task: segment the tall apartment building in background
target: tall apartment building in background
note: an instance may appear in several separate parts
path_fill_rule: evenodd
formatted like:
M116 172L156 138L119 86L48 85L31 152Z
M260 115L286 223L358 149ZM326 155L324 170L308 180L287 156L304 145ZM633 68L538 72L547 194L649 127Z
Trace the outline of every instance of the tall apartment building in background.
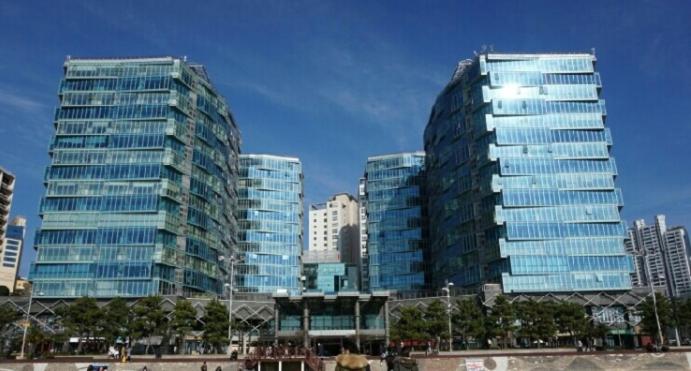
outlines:
M424 182L425 152L413 152L369 157L366 164L364 189L366 209L367 231L368 277L370 290L380 290L384 289L404 291L422 289L425 285L425 251L426 229L424 197Z
M242 154L240 158L240 176L238 192L239 197L237 216L240 231L238 252L240 257L235 276L235 285L240 292L276 293L285 291L294 296L302 292L301 281L301 258L303 238L303 175L301 161L296 158L256 154Z
M366 178L360 178L358 184L359 219L359 247L360 251L359 262L359 283L361 291L365 291L369 290L369 261L367 245L367 217L366 182Z
M627 228L621 220L622 196L614 181L617 174L616 164L610 154L612 140L610 132L605 126L606 110L601 95L602 84L595 68L596 57L591 54L517 54L483 53L470 60L460 62L449 83L437 98L424 134L430 215L430 239L434 278L433 286L440 287L446 279L462 287L475 287L484 283L501 283L505 293L626 290L631 288L632 261L623 248Z
M643 219L636 220L628 232L628 237L626 241L626 251L634 255L635 267L634 271L631 275L633 286L648 286L652 282L653 286L664 287L669 295L676 297L691 297L691 270L690 265L691 247L687 230L683 227L668 228L665 215L656 215L654 225L647 226Z
M203 66L172 57L155 58L67 59L64 65L64 77L59 88L59 106L55 113L55 133L49 151L51 162L45 174L46 191L40 209L42 224L35 240L37 256L30 273L34 292L47 297L139 297L155 294L193 296L221 294L227 273L220 257L225 256L235 247L237 228L233 213L238 169L239 132L227 104L214 88Z
M0 244L0 286L4 286L8 288L10 292L14 292L17 279L17 275L21 262L21 258L24 245L24 241L26 226L26 219L20 216L16 216L7 227L4 244Z
M341 193L333 196L325 203L310 206L308 228L309 237L308 251L337 251L342 262L350 264L357 264L359 257L359 205L357 199L351 195L345 193Z
M0 166L0 248L4 241L6 231L9 220L10 211L12 203L15 181L15 176Z

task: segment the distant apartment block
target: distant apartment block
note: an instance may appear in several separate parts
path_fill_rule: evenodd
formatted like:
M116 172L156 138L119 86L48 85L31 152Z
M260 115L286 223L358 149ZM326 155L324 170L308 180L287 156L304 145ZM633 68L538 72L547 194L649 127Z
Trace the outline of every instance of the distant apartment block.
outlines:
M338 251L342 262L356 264L359 259L359 208L357 199L349 194L342 193L332 196L326 203L311 205L309 213L308 232L309 236L308 251Z
M34 292L50 297L140 297L158 294L188 296L221 294L227 277L226 267L221 258L235 248L237 228L233 213L236 196L240 135L228 105L214 87L203 66L175 57L151 58L112 58L98 59L68 58L64 64L64 74L58 93L59 103L54 119L55 134L49 147L50 163L45 173L45 193L40 206L41 225L35 239L37 256L30 272Z
M15 180L15 176L0 166L0 246L2 246L6 233L9 220L9 216L12 203Z
M238 254L240 259L235 272L235 285L238 291L252 293L285 293L296 295L302 292L301 273L301 258L303 239L303 174L301 161L297 158L258 154L241 154L240 159L240 175L238 189L238 203L237 218L240 231L239 236Z
M21 258L24 246L24 242L26 226L26 218L18 216L13 219L7 227L4 244L0 246L0 286L6 286L10 291L14 293L17 280L17 275L21 262Z
M358 187L359 215L359 246L360 250L359 263L359 272L360 276L359 281L361 290L365 291L369 290L369 261L367 245L367 220L366 179L360 177Z
M625 240L627 252L635 256L635 269L631 276L633 286L646 286L650 285L664 287L670 296L677 297L691 297L691 269L690 265L691 247L687 230L683 227L668 228L665 215L656 215L654 225L647 225L643 219L636 220L628 232L629 237Z

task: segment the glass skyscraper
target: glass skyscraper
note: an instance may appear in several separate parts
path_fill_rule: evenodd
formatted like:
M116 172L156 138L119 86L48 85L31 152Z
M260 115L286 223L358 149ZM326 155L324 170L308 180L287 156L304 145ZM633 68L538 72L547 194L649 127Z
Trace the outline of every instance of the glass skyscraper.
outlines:
M295 158L256 154L242 154L240 158L240 173L238 193L239 197L237 218L239 227L239 250L240 260L235 275L235 287L241 292L275 293L286 292L295 296L302 292L301 281L301 259L303 236L303 175L301 162Z
M368 157L364 179L364 196L366 208L366 221L369 289L374 290L386 289L403 291L420 289L425 286L424 252L425 230L423 196L423 174L425 163L425 152L414 152Z
M216 295L222 292L227 272L220 258L236 246L237 228L233 213L238 169L239 133L228 106L212 85L203 66L172 57L157 58L91 59L68 59L64 65L64 77L59 88L59 106L55 113L55 133L50 148L51 162L45 173L46 192L40 207L42 223L35 240L37 256L30 273L34 292L47 297L74 297L87 295L94 297L138 297L155 294L192 296L199 295Z
M622 196L614 181L617 174L616 162L610 155L612 140L610 132L605 126L606 110L601 95L602 84L595 68L596 57L590 54L517 54L483 53L470 60L460 62L451 80L438 97L431 114L424 136L427 172L430 218L430 240L435 286L440 287L446 279L462 287L471 287L486 283L501 283L504 292L557 292L631 289L632 259L624 251L625 226L621 219Z

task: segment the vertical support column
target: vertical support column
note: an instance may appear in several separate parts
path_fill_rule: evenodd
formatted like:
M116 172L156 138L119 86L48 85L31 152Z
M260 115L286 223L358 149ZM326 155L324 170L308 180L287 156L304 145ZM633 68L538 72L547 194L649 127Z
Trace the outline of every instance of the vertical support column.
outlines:
M355 304L355 325L356 341L356 345L359 351L362 352L361 348L360 337L360 320L361 316L360 311L360 303L358 299L356 297Z
M278 335L280 327L279 323L280 315L280 308L278 304L279 303L276 303L274 309L274 338L277 343L278 339Z
M278 362L278 371L282 371L282 362L280 359Z
M303 344L305 348L309 348L310 343L309 334L309 309L307 303L307 302L303 297Z
M388 297L384 304L384 312L385 332L385 345L387 348L390 342L390 327L389 322L390 318L389 317L389 308Z

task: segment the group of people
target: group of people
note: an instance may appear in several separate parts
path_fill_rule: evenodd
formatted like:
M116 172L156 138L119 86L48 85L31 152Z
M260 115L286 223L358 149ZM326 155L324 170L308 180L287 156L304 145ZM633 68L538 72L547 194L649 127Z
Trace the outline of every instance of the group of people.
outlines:
M208 367L206 361L204 361L200 369L200 371L208 371ZM222 368L219 364L214 371L222 371Z

